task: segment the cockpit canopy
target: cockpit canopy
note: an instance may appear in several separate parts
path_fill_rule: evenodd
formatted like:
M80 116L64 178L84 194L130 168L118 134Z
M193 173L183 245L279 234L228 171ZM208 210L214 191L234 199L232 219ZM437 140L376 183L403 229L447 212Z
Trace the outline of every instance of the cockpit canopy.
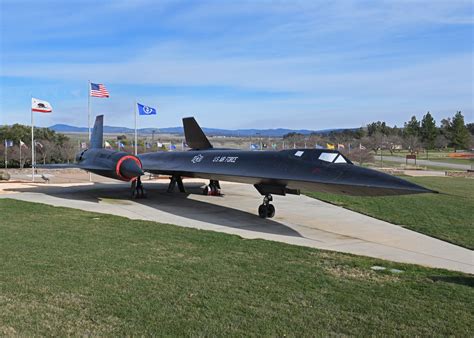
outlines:
M300 159L312 161L317 160L330 163L341 164L352 164L352 162L343 155L336 150L316 149L296 149L289 151L291 155L295 157Z

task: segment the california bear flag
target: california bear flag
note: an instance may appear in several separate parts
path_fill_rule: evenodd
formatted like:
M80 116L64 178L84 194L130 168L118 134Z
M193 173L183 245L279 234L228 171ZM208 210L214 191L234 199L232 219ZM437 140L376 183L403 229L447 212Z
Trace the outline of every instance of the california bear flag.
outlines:
M52 107L50 103L46 101L37 99L36 98L32 98L32 111L35 112L48 113L52 112Z

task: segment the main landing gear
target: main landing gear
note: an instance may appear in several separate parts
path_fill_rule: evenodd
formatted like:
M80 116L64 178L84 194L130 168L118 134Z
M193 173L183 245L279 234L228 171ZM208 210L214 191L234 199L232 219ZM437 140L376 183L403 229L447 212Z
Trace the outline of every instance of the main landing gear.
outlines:
M141 181L141 178L139 177L136 178L138 179L134 179L131 183L131 193L132 199L135 199L146 198L146 192Z
M263 200L263 204L259 205L258 211L259 217L264 218L270 218L274 217L275 213L275 206L269 203L273 200L273 198L271 194L266 194Z
M220 196L221 194L220 188L221 190L220 184L218 180L210 180L210 181L209 185L206 185L203 190L203 195L216 196Z
M171 177L170 178L170 182L167 191L168 193L172 193L177 185L180 192L184 193L186 192L181 176L173 176Z

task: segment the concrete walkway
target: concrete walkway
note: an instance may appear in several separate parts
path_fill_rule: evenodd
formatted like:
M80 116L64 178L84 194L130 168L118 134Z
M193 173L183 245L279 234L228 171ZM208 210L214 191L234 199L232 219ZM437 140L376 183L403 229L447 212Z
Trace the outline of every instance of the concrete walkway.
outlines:
M467 170L471 169L471 165L467 164L461 164L442 162L438 162L430 160L417 159L416 161L417 165L429 166L445 168L448 168L460 170ZM385 156L382 158L386 161L388 161L400 163L406 163L406 161L405 157L393 156ZM413 164L415 160L409 160L409 164ZM379 157L375 158L379 159Z
M129 188L127 184L117 183L46 185L36 184L16 184L4 183L0 184L0 198L11 198L122 216L132 219L140 219L175 224L181 226L210 230L239 235L244 238L259 238L299 245L374 257L399 262L416 264L465 272L474 274L474 255L473 251L450 244L413 231L304 196L274 196L274 204L277 210L275 218L263 220L257 216L257 208L262 199L252 186L222 182L224 197L201 196L201 183L194 181L184 181L189 193L166 193L167 183L146 183L149 199L134 201L129 200Z

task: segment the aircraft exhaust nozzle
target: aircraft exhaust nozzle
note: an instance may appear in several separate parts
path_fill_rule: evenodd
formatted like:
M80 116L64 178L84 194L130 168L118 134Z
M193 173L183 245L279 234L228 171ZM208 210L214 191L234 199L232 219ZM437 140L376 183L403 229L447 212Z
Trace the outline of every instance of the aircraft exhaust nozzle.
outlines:
M117 172L118 176L122 177L123 179L130 180L143 175L144 173L141 167L141 162L135 157L130 155L128 156L124 156L119 162L117 166Z

